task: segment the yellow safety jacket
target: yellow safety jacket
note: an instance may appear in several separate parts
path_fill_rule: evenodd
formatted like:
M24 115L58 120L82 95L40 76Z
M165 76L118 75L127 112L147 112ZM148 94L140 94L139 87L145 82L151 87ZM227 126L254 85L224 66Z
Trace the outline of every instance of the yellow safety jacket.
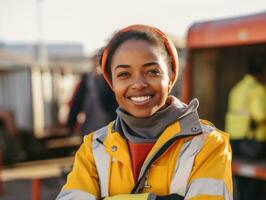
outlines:
M264 86L257 81L253 76L249 75L245 75L243 79L232 89L229 95L228 110L226 117L225 130L230 134L230 138L235 140L239 139L248 138L253 136L259 141L266 141L266 91ZM255 130L252 130L251 125L251 120L254 120L256 126Z
M140 171L139 180L145 180L139 186L139 194L130 194L135 185L131 164L130 155L126 140L117 132L112 132L113 121L107 126L95 132L84 137L84 142L81 146L76 154L73 168L68 176L67 181L56 200L72 200L76 199L81 200L99 199L104 198L108 200L148 200L151 193L158 195L164 195L176 193L184 197L184 199L197 200L233 200L232 196L231 149L229 143L229 139L227 134L218 130L208 122L203 120L193 123L188 122L186 115L181 121L177 121L166 128L158 139L149 153Z

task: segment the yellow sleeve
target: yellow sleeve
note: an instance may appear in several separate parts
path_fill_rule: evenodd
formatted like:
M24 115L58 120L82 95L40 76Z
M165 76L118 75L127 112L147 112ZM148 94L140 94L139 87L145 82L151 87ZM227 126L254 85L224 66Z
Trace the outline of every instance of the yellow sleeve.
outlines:
M75 156L75 158L73 168L69 175L68 175L66 184L63 186L63 190L79 190L84 191L93 195L99 198L99 186L97 181L98 179L97 171L93 157L92 150L91 145L92 147L92 135L94 134L88 134L90 135L84 137L84 141L82 145L80 147Z
M266 120L266 91L264 87L262 86L257 86L251 94L249 100L248 104L249 106L249 110L251 114L252 118L253 119L257 122L262 122Z
M228 134L215 130L207 136L206 140L197 156L196 155L195 161L189 181L188 186L188 199L193 200L227 200L232 198L233 189L232 182L232 176L231 165L232 155L231 148L229 142L229 138Z

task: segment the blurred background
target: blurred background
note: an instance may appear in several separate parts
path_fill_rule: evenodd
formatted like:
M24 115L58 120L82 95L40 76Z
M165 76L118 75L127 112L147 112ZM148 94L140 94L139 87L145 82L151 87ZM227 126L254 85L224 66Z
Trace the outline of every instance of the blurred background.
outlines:
M54 199L63 186L65 179L65 175L71 168L74 154L81 142L83 136L107 123L115 118L116 103L112 93L102 78L97 59L100 50L115 31L128 25L137 23L153 25L167 33L174 43L178 51L180 59L180 76L173 91L174 95L186 102L197 96L201 104L199 111L201 118L210 120L221 130L225 130L225 117L228 105L228 96L231 89L245 74L251 59L259 59L262 65L266 66L266 1L256 0L219 0L215 1L207 0L198 1L188 0L184 1L178 0L136 0L132 1L124 0L97 0L0 0L0 199L6 200L25 199ZM266 158L258 160L236 160L233 166L234 174L265 183L266 177ZM266 195L262 192L260 196Z

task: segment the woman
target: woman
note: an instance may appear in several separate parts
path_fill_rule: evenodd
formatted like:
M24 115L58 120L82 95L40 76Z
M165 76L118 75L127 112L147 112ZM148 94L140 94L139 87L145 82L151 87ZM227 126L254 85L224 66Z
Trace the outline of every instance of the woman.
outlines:
M232 199L231 151L228 139L228 135L216 129L213 125L206 121L200 120L197 113L198 101L194 98L188 106L169 94L176 80L178 72L178 58L174 46L164 33L154 27L143 25L133 25L121 30L115 34L103 52L101 62L104 78L112 89L118 102L117 117L115 121L85 137L84 141L76 155L73 169L68 176L67 182L58 196L58 200L83 199L104 199L108 200L133 199L178 199L209 200Z

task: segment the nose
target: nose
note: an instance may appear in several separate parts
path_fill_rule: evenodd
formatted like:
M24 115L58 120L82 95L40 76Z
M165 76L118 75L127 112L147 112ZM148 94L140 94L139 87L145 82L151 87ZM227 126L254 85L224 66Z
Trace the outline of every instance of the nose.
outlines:
M133 80L132 85L132 89L136 90L140 90L147 87L148 85L148 84L144 76L140 75L137 75Z

